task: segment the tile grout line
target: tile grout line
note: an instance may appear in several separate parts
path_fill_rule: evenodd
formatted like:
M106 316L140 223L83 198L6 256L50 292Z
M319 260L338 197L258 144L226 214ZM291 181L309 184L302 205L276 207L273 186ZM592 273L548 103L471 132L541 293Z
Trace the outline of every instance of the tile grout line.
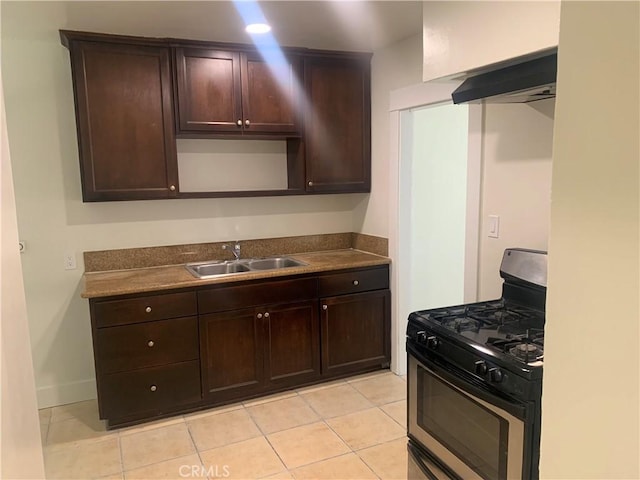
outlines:
M267 435L264 435L264 437L267 442L272 450L281 462L283 466L284 466L286 471L290 473L293 478L293 475L291 471L272 443L271 442Z
M123 456L122 445L120 436L118 435L116 438L119 454L120 470L119 472L123 480L125 479L125 474Z
M394 418L387 412L382 408L382 406L391 405L389 404L396 403L402 401L401 399L400 401L392 402L391 402L378 406L379 409L387 416L406 431L407 427L399 422Z
M297 470L298 469L307 467L331 460L350 455L355 454L360 460L360 457L356 451L349 449L351 451L340 454L328 457L327 458L315 461L295 467L293 470ZM366 466L373 474L377 479L380 479L376 472L374 472L368 464L362 460ZM292 471L288 470L290 473Z
M185 420L185 425L187 429L188 434L190 438L194 448L197 456L203 469L203 473L206 468L199 449L193 437L193 434L186 419Z
M123 453L121 443L119 442L121 456L121 460L122 470L123 475L127 472L149 467L160 464L165 462L189 456L194 454L194 452L185 455L181 455L170 457L166 457L161 460L147 464L141 465L135 468L125 469L124 464ZM125 435L127 437L145 433L164 428L172 427L181 424L178 422L169 425L161 426L147 430L140 431ZM194 448L195 452L198 456L200 458L198 450L192 437L189 429L185 421L185 427L187 428L187 432ZM120 436L118 436L118 440L120 440ZM120 434L120 430L118 433Z

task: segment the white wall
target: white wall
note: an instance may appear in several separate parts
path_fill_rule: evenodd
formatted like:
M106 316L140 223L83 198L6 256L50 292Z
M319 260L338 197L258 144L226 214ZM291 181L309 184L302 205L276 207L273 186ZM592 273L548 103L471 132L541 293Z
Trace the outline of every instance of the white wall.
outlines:
M421 78L422 39L421 35L416 35L386 48L374 52L371 65L372 71L372 183L371 196L360 204L356 212L357 231L368 234L387 238L389 234L388 216L389 188L389 154L390 150L389 135L389 97L391 91L406 86L413 85L420 82Z
M279 190L288 188L286 140L225 140L203 139L177 139L177 153L178 173L181 192L200 192L246 190Z
M558 42L560 0L536 1L477 1L423 1L423 30L424 56L423 80L427 81L450 76L540 50L556 46Z
M22 272L18 249L18 235L12 171L6 129L4 99L0 80L0 143L1 180L0 245L1 249L0 308L0 478L11 479L29 479L44 478L44 469L35 391L33 367Z
M479 300L488 300L501 297L502 280L499 275L499 268L505 248L516 247L547 250L548 245L554 113L555 99L550 99L527 104L488 104L484 106L482 191L478 290ZM499 238L489 237L488 215L500 216Z
M82 29L82 25L72 14L74 5L54 2L2 2L2 58L9 139L13 155L19 235L28 248L21 257L32 342L35 377L40 408L95 397L93 357L90 334L88 302L80 298L83 267L82 251L157 245L163 245L353 231L383 236L387 234L387 176L385 171L388 152L387 131L389 89L394 85L417 82L420 77L421 45L419 36L375 54L373 64L373 186L371 194L331 195L299 197L177 200L97 203L82 203L69 54L59 41L58 28ZM78 270L63 271L63 255L66 251L76 253Z
M549 262L549 274L542 413L543 417L540 473L542 479L640 479L640 358L638 344L640 337L639 223L640 213L639 175L640 171L640 2L579 2L567 1L562 3L560 31L558 85L555 124Z
M406 161L410 174L410 221L408 227L412 232L406 243L411 257L409 278L410 292L409 311L434 308L464 303L467 188L469 109L467 105L444 104L420 108L412 111L413 145L411 158Z

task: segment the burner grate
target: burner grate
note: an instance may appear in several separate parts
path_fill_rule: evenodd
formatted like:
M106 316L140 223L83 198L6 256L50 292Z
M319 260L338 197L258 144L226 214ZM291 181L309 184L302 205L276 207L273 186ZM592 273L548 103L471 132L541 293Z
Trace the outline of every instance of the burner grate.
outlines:
M430 318L445 327L458 332L483 329L502 329L507 333L514 333L521 332L529 326L540 322L543 317L529 309L512 305L508 305L502 300L434 310L428 314Z
M487 342L488 345L525 363L529 363L543 360L543 354L544 334L542 329L531 329L524 335L507 335L507 338L496 338L490 337Z

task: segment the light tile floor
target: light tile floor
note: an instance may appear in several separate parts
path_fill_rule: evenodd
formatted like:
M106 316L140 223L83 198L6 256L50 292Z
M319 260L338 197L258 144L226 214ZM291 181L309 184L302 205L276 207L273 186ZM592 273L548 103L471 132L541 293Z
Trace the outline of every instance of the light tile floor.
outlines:
M406 379L386 370L235 404L107 432L98 417L96 400L39 410L47 479L183 479L196 478L263 479L406 479L407 469L406 440Z

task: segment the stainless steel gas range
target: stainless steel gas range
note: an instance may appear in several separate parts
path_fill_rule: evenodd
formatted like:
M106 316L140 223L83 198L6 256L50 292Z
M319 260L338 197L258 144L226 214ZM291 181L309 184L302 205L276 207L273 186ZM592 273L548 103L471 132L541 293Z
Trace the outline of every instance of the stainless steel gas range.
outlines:
M511 479L537 479L539 452L547 264L546 252L521 249L506 249L499 271L503 281L502 297L496 300L414 312L409 316L406 345L408 356L408 394L409 478L506 480Z

